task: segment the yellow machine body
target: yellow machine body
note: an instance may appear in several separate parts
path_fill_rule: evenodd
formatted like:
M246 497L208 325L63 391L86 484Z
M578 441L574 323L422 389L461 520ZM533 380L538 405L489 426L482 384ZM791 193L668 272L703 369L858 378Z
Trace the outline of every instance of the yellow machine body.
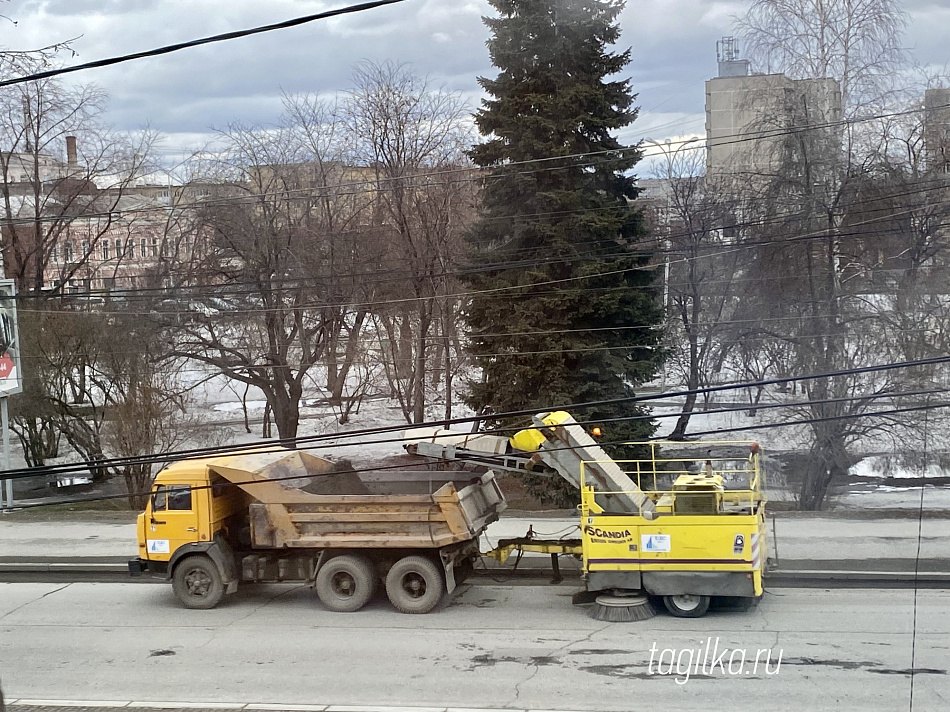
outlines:
M580 509L584 571L591 591L613 588L641 588L655 595L691 594L757 597L762 595L762 577L766 562L768 546L758 447L755 443L701 443L703 449L713 446L748 446L749 457L744 461L732 456L723 459L699 458L706 463L686 469L684 460L658 458L658 446L682 448L683 443L639 443L650 448L652 458L619 462L655 505L655 510L632 513L606 511L597 503L596 496L603 493L583 480ZM657 481L673 477L673 485L667 489L656 488Z

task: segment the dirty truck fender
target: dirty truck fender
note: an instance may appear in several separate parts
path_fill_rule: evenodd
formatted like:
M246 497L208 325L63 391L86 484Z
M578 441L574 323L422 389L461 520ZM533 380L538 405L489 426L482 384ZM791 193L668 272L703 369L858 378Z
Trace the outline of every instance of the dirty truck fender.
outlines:
M169 561L166 576L170 579L178 562L185 557L200 554L206 555L214 562L218 569L226 588L226 593L230 594L236 591L239 579L234 553L231 547L223 537L217 536L210 542L193 542L182 546L177 549Z

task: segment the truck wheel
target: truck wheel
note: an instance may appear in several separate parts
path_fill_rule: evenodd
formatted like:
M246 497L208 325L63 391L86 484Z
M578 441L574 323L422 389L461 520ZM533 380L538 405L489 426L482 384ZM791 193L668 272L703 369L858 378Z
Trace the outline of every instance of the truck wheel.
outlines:
M711 600L709 596L705 596L688 594L683 595L667 596L663 597L664 603L668 611L675 617L692 618L698 618L704 616L708 610Z
M404 613L422 614L431 611L440 601L445 591L445 584L442 571L434 562L422 556L408 556L396 562L386 576L386 589L389 599L395 608Z
M173 578L173 589L178 599L188 609L210 609L215 607L221 600L225 592L225 588L219 571L215 563L206 556L188 556L179 562L174 571Z
M371 600L376 588L376 576L375 569L371 561L364 557L358 556L345 555L332 558L322 565L316 577L316 589L319 600L330 610L336 612L355 612L364 606Z

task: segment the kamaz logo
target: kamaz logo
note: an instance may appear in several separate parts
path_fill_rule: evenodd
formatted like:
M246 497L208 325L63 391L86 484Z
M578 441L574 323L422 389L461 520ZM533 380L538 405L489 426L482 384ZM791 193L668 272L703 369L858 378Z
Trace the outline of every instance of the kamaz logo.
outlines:
M585 534L596 537L610 539L626 539L632 536L630 530L616 531L608 531L590 526L585 526L584 530Z

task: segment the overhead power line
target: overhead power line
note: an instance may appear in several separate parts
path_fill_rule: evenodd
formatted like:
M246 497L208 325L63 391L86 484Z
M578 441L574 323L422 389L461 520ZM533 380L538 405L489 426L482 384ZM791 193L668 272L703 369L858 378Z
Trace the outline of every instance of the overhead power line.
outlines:
M403 183L423 178L426 182L413 187L429 187L494 180L510 177L561 170L593 167L611 162L628 160L629 153L639 153L645 158L665 155L664 151L650 153L641 149L641 143L632 146L562 155L546 156L507 162L491 167L467 165L395 176L378 176L328 185L245 193L240 195L223 196L168 206L142 208L76 215L74 219L108 218L114 214L152 213L165 207L174 209L259 200L266 197L278 197L288 200L296 199L328 198L382 192L381 186L393 182ZM805 124L792 127L747 131L719 136L715 140L716 147L773 138L850 123L858 123L914 113L919 110L908 110L846 119L838 122ZM599 158L597 162L582 163L568 162L563 165L524 170L510 171L513 167L590 158ZM29 224L69 219L55 216L39 216L34 218L15 218L7 220L7 224ZM695 150L707 147L708 142L685 138L669 145L682 144L683 150ZM438 176L467 174L481 171L482 175L438 181L430 180ZM595 210L589 208L575 211L556 211L557 213L586 212ZM512 215L500 215L489 220L508 220ZM931 107L930 110L950 108L950 104ZM608 206L603 210L616 210L617 206ZM405 0L388 0L395 3ZM0 82L0 88L7 83Z
M7 80L0 82L0 87L4 87L90 69L114 65L143 58L167 54L202 45L236 39L258 34L294 27L316 21L364 11L383 6L404 2L406 0L376 0L300 17L272 24L234 31L165 46L149 50L94 61L78 65L49 70Z
M937 357L796 376L792 376L729 384L650 395L632 396L596 401L554 405L549 409L571 411L623 404L637 404L666 399L784 384L795 382L890 371L923 366L950 363L950 355ZM260 441L239 445L189 449L166 453L114 458L33 468L12 469L3 473L3 479L9 479L81 472L97 468L162 463L174 460L207 457L277 446L273 441ZM330 440L358 438L418 428L431 427L448 428L453 425L470 425L490 420L530 417L538 412L536 408L469 417L437 420L419 423L361 429L348 432L299 437L293 440L299 449L310 449L311 444ZM520 430L521 427L506 430Z
M750 426L740 426L689 433L693 437L760 430L815 424L825 422L848 420L863 418L894 416L915 412L921 412L950 407L950 400L923 405L876 411L869 411L857 413L849 413L824 417L820 417Z
M867 417L881 417L913 412L928 412L935 409L950 407L950 401L917 406L861 413L851 413L821 418L815 418L777 423L768 423L752 426L744 426L720 429L690 434L694 436L749 431L754 430L758 431L831 421L846 420ZM108 495L102 495L21 505L17 505L15 509L30 509L47 506L76 504L121 499L127 499L132 496L149 496L152 490L145 491ZM379 466L343 470L339 473L377 472L385 470L398 472L416 466L415 462L397 465ZM281 477L268 478L266 482L281 482L301 479L299 473ZM238 486L260 484L263 480L243 480L230 483ZM626 441L598 442L599 446L626 445ZM402 441L395 439L368 441L368 445ZM299 448L304 450L321 449L336 445L324 445ZM552 452L571 449L567 446L546 449ZM193 486L195 490L210 489L216 485ZM623 420L622 418L595 421L599 424ZM279 450L258 448L255 452L278 452ZM684 445L690 442L701 446L702 441L684 441ZM505 432L514 428L491 432ZM651 440L661 440L664 438L654 438Z

